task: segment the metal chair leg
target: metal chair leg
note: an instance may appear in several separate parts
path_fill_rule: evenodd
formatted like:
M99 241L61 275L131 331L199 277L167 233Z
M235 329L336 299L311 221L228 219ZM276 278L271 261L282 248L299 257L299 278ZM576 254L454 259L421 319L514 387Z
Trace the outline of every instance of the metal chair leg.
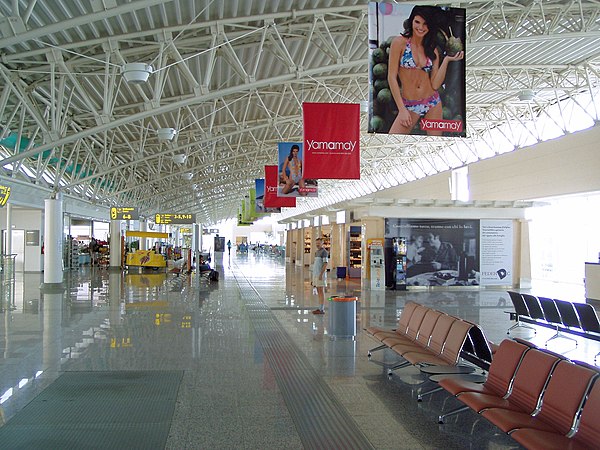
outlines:
M388 347L384 344L383 344L379 346L369 350L368 351L367 355L369 359L372 355L372 352L374 352Z
M574 341L577 348L578 344L578 341L574 338L568 336L559 331L557 326L557 328L556 333L545 342L545 346L547 347L549 341L559 338L563 338L569 340Z
M532 326L522 324L518 319L517 319L516 323L507 330L507 334L510 334L510 331L518 327L526 328L530 329L534 331L534 334L538 334L537 333L536 329Z
M388 377L391 377L394 370L395 370L411 365L411 363L407 361L405 361L389 368L388 369Z
M431 389L431 390L420 393L417 397L417 401L420 402L423 400L423 397L434 393L443 390L443 388L438 386L438 387Z
M463 406L448 412L439 416L438 418L438 422L439 424L443 424L446 417L448 417L470 409L468 406Z

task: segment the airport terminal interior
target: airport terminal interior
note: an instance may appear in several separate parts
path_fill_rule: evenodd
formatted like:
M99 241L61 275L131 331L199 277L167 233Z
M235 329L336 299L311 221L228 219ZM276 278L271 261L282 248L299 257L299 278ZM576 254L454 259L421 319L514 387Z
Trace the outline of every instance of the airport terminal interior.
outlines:
M561 335L549 324L516 327L510 291L600 307L600 157L600 10L597 2L585 0L426 1L427 8L403 1L327 0L0 0L0 449L519 449L517 441L471 410L438 421L440 415L461 405L443 390L428 394L438 383L415 366L394 369L401 357L390 349L369 352L381 344L364 330L371 327L395 328L411 301L477 324L495 345L513 337L599 369L600 334L565 325ZM311 141L352 158L352 173L341 164L299 158L310 123L313 131L351 129L349 141ZM413 238L437 243L456 265L450 270L435 259L408 284L408 250ZM329 255L323 314L312 285L317 238L326 238ZM316 105L353 114L334 114L330 127L303 113ZM399 98L394 85L405 76L404 95L411 76L428 95ZM272 212L264 209L272 190L289 197ZM427 54L418 41L431 30L436 32ZM399 41L404 47L396 78L392 63ZM400 29L413 10L412 31ZM298 170L328 169L307 178ZM210 260L211 270L201 270L200 256ZM414 124L398 113L402 102ZM483 254L499 267L483 267ZM488 374L477 366L475 373L482 382ZM267 186L267 173L274 173L275 183ZM432 15L424 27L418 17ZM436 225L442 233L426 237Z
M2 426L0 436L3 448L343 448L414 449L463 448L482 449L519 448L513 440L470 410L448 419L444 425L437 425L437 416L460 405L445 392L434 393L417 403L417 395L436 386L414 367L399 369L389 379L386 368L400 359L388 350L366 354L379 344L362 330L369 326L395 327L399 313L410 300L480 324L489 339L497 343L506 338L512 306L505 289L374 291L362 289L355 279L331 279L326 295L358 297L355 338L333 334L330 300L323 315L311 314L318 302L311 289L308 268L286 264L282 257L259 253L224 255L218 283L193 274L112 272L102 267L85 267L67 274L67 290L59 293L41 293L39 275L17 273L13 303L3 302L0 369ZM591 364L600 347L597 342L579 338L577 343L561 338L548 342L548 349ZM542 285L527 292L546 296L550 290L559 298L585 302L583 291ZM539 327L536 334L522 327L511 331L511 336L525 338L542 347L554 330Z

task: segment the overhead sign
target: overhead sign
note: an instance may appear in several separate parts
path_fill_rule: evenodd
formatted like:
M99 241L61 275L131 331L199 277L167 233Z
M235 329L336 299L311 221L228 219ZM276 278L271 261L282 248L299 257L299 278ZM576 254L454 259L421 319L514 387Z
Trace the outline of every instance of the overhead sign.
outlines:
M157 213L155 216L155 224L192 224L196 222L196 214L183 214L161 213Z
M348 103L303 103L304 141L304 156L303 177L307 179L360 179L360 105Z
M110 216L111 220L139 220L139 212L138 208L132 207L110 207Z
M7 202L10 196L11 190L11 188L7 186L0 185L0 207L4 207Z

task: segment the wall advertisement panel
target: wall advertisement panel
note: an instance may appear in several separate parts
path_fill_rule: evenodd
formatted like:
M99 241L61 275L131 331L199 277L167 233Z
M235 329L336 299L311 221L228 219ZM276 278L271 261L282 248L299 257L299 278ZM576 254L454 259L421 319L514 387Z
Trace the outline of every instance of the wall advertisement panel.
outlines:
M393 286L394 280L395 262L401 258L405 263L406 285L411 286L505 286L513 284L513 224L511 220L446 219L410 219L386 218L385 222L386 286ZM396 255L399 241L407 243L401 255Z
M480 257L481 265L480 284L483 286L492 286L499 285L512 286L513 282L513 272L512 268L513 258L513 222L510 220L481 220L480 225Z

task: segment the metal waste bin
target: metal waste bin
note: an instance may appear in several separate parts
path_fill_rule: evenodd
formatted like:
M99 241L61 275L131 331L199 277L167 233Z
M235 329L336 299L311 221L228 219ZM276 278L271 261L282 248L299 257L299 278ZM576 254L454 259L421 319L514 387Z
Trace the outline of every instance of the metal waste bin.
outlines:
M338 338L353 339L356 334L356 312L358 297L353 297L333 296L328 299L330 303L329 308L329 334L333 339Z

